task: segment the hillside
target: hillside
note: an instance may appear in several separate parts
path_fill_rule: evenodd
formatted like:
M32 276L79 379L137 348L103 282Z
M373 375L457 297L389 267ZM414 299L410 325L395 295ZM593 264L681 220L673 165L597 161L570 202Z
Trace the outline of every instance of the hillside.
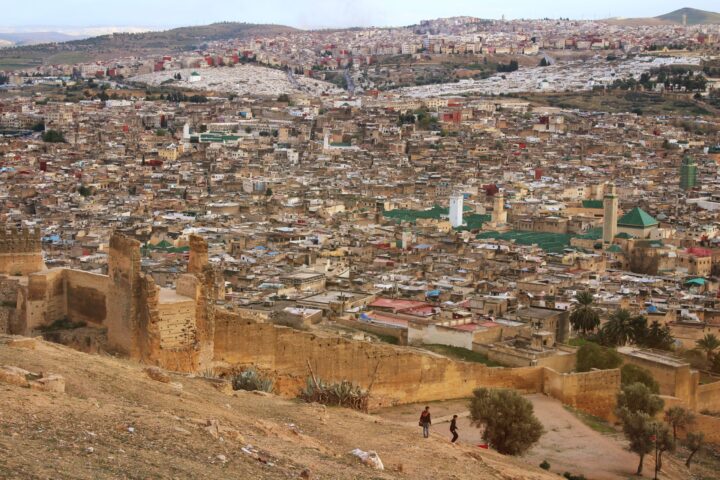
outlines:
M711 12L692 8L682 8L675 11L656 17L659 19L679 24L683 24L683 16L687 15L687 25L712 24L720 24L720 13Z
M274 396L229 391L226 384L201 377L171 374L165 383L150 378L141 365L107 356L93 356L41 341L33 341L30 349L6 345L10 338L0 336L0 369L8 365L35 372L53 372L65 378L65 393L43 391L0 382L3 407L0 411L0 478L44 478L103 479L107 478L282 479L304 478L321 479L480 479L551 480L559 477L486 450L450 444L445 435L435 431L429 440L422 440L417 427L344 409L288 401ZM348 452L356 448L377 451L386 468L384 473L363 465Z
M672 24L682 25L683 21L683 15L687 15L687 25L714 24L720 24L720 13L706 11L690 8L683 8L666 14L654 17L638 18L611 18L604 20L604 22L615 25L635 26L640 25L674 25Z
M208 42L239 38L251 38L255 36L279 34L294 31L294 28L278 25L266 25L232 22L224 22L202 26L182 27L169 30L138 33L118 33L59 43L47 43L0 50L0 70L30 68L43 64L68 63L125 56L140 53L164 53L181 51L199 48Z

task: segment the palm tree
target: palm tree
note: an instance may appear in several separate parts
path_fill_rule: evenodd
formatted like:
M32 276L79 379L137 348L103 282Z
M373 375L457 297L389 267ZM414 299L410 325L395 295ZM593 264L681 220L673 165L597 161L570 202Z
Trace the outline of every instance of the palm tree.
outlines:
M714 353L720 346L720 340L713 334L706 334L704 337L696 342L696 348L705 352L709 362Z
M598 311L593 306L593 295L588 291L577 292L575 298L577 303L570 316L570 321L574 329L581 332L582 336L596 329L600 322Z
M603 326L602 335L612 344L616 346L626 345L628 343L636 343L645 338L647 329L647 319L641 315L632 315L627 309L619 309L611 314L607 323Z

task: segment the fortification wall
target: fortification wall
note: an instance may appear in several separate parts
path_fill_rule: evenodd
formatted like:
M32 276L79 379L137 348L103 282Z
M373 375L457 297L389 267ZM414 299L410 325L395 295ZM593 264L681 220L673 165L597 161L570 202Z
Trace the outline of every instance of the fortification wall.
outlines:
M48 325L67 316L66 293L63 269L54 269L28 276L26 309L24 313L24 320L20 326L21 331L16 333L28 334L39 327Z
M0 274L21 275L26 275L46 269L43 261L40 237L40 230L16 229L14 228L8 229L4 226L0 226Z
M253 365L276 373L278 394L293 396L304 386L309 374L308 361L316 376L327 381L339 381L345 379L366 388L372 384L373 407L471 397L473 390L480 387L511 388L524 393L545 393L579 409L604 418L611 418L620 384L620 370L597 371L580 374L562 374L544 367L492 368L478 363L460 362L419 350L395 347L391 345L350 340L294 330L269 324L261 324L220 309L216 314L215 361L234 365Z
M699 373L690 369L689 365L678 366L668 365L653 361L648 360L632 355L624 354L620 352L624 362L642 367L650 371L660 387L660 394L680 398L690 408L696 410L697 389L699 384Z
M108 297L111 301L107 302L106 323L108 330L108 347L135 358L139 358L138 319L138 306L140 302L141 263L140 248L140 242L127 236L117 234L112 236L110 240L108 262Z
M696 410L699 411L708 410L714 412L720 412L720 382L708 383L710 384L699 385L697 388L697 397Z
M406 348L398 348L389 345L350 340L304 332L268 324L259 324L223 314L216 317L215 360L235 365L252 365L278 372L277 388L281 394L293 396L304 386L309 373L308 361L316 376L328 381L348 380L366 388L371 384L375 407L399 404L470 397L474 389L482 386L511 388L528 393L542 392L542 370L535 367L508 369L490 368L478 363L456 362L446 358Z
M620 388L620 370L618 369L569 374L557 372L549 368L544 368L544 384L543 393L558 399L565 404L599 417L612 420L614 416L613 411L616 405L616 396Z
M74 322L84 322L91 325L102 326L107 318L106 300L108 291L108 276L77 270L68 269L63 271L65 283L66 311L68 319Z

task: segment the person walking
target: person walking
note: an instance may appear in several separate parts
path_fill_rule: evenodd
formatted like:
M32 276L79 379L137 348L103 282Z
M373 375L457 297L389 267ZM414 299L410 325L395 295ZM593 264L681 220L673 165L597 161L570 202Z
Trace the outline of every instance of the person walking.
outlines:
M419 424L423 429L423 437L428 439L429 435L429 430L431 423L431 415L429 410L429 406L426 406L422 412L420 416Z
M457 422L458 415L453 415L453 417L450 424L450 432L451 432L453 436L451 442L451 443L455 443L459 436L457 432L458 430L456 422Z

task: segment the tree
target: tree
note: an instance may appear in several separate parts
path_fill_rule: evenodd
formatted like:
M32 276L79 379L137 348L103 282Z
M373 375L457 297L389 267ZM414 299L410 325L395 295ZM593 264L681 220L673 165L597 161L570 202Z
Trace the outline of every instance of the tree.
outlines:
M674 440L677 440L677 432L678 428L684 428L693 423L695 418L692 412L680 406L673 406L665 412L665 421L671 426Z
M630 450L639 455L639 462L637 470L637 476L642 474L644 459L645 455L651 452L654 446L653 437L656 427L650 416L645 413L632 413L626 410L621 412L620 416L622 423L623 432L629 443Z
M280 94L277 99L278 102L289 103L290 101L289 95L285 93L281 94Z
M621 385L631 385L635 383L641 383L648 387L651 392L655 394L659 394L659 384L653 377L649 370L632 364L625 364L621 369Z
M273 195L272 189L268 187L265 192L265 194L268 198L269 197Z
M707 360L710 361L714 353L720 346L720 340L713 334L706 334L704 337L696 342L696 348L700 350L705 352Z
M671 350L675 340L670 331L670 329L667 325L661 326L657 320L654 320L648 329L646 329L644 337L638 339L638 344L644 347L665 350Z
M78 192L81 196L86 197L92 195L92 189L84 185L82 185L78 188Z
M540 68L541 67L545 67L549 65L549 63L545 57L543 57L539 63Z
M537 442L544 432L542 425L534 415L532 403L513 390L479 388L474 391L470 404L470 418L475 426L485 426L482 439L500 453L511 455L521 455Z
M598 312L593 306L593 295L587 291L577 292L575 299L578 301L577 305L573 310L570 316L570 321L574 329L581 332L584 335L598 327L600 320Z
M620 309L610 315L608 322L602 327L602 334L604 339L614 346L621 346L630 343L637 343L638 339L646 338L647 320L643 315L632 315L628 310Z
M42 135L42 141L49 143L63 143L66 141L63 134L61 132L54 130L46 130Z
M622 364L622 360L620 356L614 349L603 347L594 343L587 343L579 348L577 352L576 363L576 370L579 372L587 372L593 369L599 369L604 370L616 368Z
M690 432L687 436L685 444L688 449L691 453L686 461L686 466L689 467L693 457L704 445L704 434L701 432Z
M676 441L670 433L670 429L667 424L660 422L655 422L655 441L658 452L657 459L657 469L662 471L662 456L665 451L674 451L676 447Z
M617 405L618 411L626 410L632 413L644 413L653 417L663 409L664 402L660 397L656 395L644 384L638 382L633 384L623 386L617 397Z

